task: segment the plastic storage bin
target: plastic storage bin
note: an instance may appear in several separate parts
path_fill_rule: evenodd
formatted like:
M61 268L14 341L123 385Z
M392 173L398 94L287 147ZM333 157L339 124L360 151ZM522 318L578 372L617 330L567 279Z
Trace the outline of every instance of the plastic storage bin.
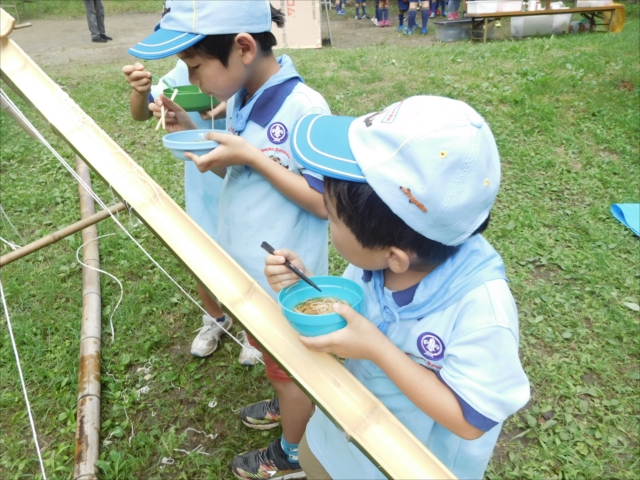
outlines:
M511 35L514 37L523 37L537 35L545 35L565 33L568 31L569 24L571 20L571 14L558 14L554 15L547 15L520 17L511 17Z
M434 22L436 26L436 40L446 42L453 42L471 39L471 18L464 18L459 20L439 21Z
M469 1L467 4L467 12L470 14L474 14L493 13L498 11L498 4L501 3L496 0L491 1L481 0L475 1Z
M522 10L523 2L522 0L504 0L499 2L498 7L498 12L507 12L520 11ZM468 5L472 3L474 2L469 2Z
M612 4L614 0L577 0L576 5L577 8L584 7L592 7L607 6Z

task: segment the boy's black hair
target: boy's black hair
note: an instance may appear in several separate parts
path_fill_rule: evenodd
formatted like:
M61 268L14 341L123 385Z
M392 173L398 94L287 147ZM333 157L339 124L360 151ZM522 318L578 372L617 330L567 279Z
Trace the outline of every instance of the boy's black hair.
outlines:
M221 34L219 35L208 35L199 42L195 44L184 52L188 54L198 54L202 56L218 59L227 68L229 58L233 44L237 34ZM277 41L274 35L270 31L259 33L250 33L264 54L272 51L272 47L277 46ZM271 18L278 28L282 28L285 23L285 15L279 10L271 6Z
M338 217L351 231L362 247L370 249L379 249L393 246L414 254L427 266L437 265L442 263L457 252L461 245L449 246L427 238L417 232L410 227L388 207L368 184L351 182L325 177L324 181L325 191L332 200ZM489 215L472 235L482 233L488 226L490 219Z

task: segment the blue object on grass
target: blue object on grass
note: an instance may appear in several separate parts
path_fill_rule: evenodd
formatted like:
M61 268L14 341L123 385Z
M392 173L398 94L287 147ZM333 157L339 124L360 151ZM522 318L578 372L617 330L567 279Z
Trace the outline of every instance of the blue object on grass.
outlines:
M616 219L633 231L636 235L640 236L640 204L613 204L611 207L611 212Z
M360 285L346 278L329 276L312 277L314 281L322 290L322 294L304 282L299 282L284 289L279 294L278 299L282 312L294 329L304 336L315 336L327 334L346 326L346 320L336 313L321 315L310 315L294 312L293 309L301 303L307 300L317 298L333 297L346 302L359 313L362 303L364 293Z
M163 145L168 148L177 159L185 161L190 160L184 156L184 152L190 152L200 156L204 155L219 146L218 142L205 139L206 134L212 132L226 134L231 134L227 131L223 130L187 130L168 134L163 137Z

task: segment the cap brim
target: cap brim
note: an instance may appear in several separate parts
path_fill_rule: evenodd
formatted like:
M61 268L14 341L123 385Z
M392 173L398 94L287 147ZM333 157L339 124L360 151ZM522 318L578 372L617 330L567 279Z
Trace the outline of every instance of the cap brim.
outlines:
M196 34L176 31L159 28L155 32L133 47L128 49L128 53L136 57L148 60L154 60L164 58L178 53L190 47L205 37L205 35Z
M352 153L349 143L349 127L356 118L327 115L310 114L299 120L295 125L292 138L292 148L294 156L307 169L327 177L356 182L366 183L365 178Z

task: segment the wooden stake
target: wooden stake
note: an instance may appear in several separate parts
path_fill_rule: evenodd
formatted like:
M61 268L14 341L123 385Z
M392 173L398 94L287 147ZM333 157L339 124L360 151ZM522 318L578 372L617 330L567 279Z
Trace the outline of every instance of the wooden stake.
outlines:
M77 423L75 442L74 469L73 479L97 479L96 474L95 461L99 459L100 427L100 398L101 392L100 375L101 353L101 296L99 272L83 265L83 304L80 343L80 360L78 380ZM93 224L82 231L83 245L83 263L97 269L100 265L97 227ZM94 199L83 186L79 183L81 214L82 218L90 218L95 212ZM76 161L76 170L87 186L91 186L90 170L85 163L77 156Z
M95 224L126 208L123 203L119 203L112 206L107 210L103 210L87 217L82 220L40 239L33 242L14 251L0 257L0 267L4 266L27 255L56 242L87 227Z

